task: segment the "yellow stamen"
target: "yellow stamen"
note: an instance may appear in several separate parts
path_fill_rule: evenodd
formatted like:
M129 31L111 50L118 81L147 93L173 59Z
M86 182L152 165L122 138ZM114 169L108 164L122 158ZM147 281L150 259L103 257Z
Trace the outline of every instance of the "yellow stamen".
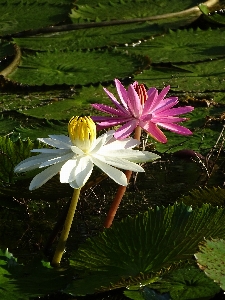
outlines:
M89 117L83 117L75 116L77 117L72 117L69 122L68 127L69 137L70 135L71 140L75 140L78 139L82 141L87 140L93 141L96 137L96 126L92 119L88 116Z
M82 117L76 116L71 118L68 124L68 130L69 136L73 144L85 151L87 151L92 143L96 138L96 126L91 117L87 116Z

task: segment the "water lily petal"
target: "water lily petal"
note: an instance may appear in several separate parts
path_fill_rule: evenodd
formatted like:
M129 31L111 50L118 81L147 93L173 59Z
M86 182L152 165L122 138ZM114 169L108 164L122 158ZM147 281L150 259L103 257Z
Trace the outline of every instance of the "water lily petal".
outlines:
M78 155L83 155L84 153L85 152L78 147L76 146L71 146L71 150L74 151L72 152Z
M76 167L78 163L78 158L76 159L71 159L66 162L62 167L60 173L60 182L63 183L67 183L72 181L76 179L74 175L74 170Z
M32 190L36 189L40 187L44 184L55 175L59 172L63 164L63 162L62 162L58 164L55 164L49 167L34 177L30 184L29 189Z
M75 169L74 168L75 174L74 174L75 176L77 185L80 187L84 186L85 182L86 183L90 176L92 172L93 168L93 163L89 156L84 156L78 160L78 163Z
M33 156L26 159L22 161L14 168L14 172L23 172L32 170L39 167L40 165L46 161L55 157L55 155L43 154L38 154L40 155Z
M128 90L128 96L129 96L127 100L129 109L134 117L137 118L139 118L141 116L142 112L142 105L139 97L133 86L134 85L129 85Z
M49 135L49 138L38 138L38 140L53 147L61 149L68 148L71 146L71 142L68 136L60 135Z
M132 119L134 120L129 121L123 125L117 130L116 131L114 135L116 139L123 139L130 135L133 131L138 125L138 120L136 119Z
M117 79L115 79L115 83L118 95L119 95L122 105L124 106L126 110L128 110L127 101L128 101L128 97L126 89L124 87L121 82Z
M62 155L68 153L69 150L70 152L70 149L50 149L45 148L41 149L32 149L31 152L36 152L50 154L55 154Z
M121 113L128 114L129 114L129 111L120 104L111 92L110 92L105 88L102 89L106 92L106 93L110 99L117 108L120 112L121 110Z
M163 111L159 113L158 112L158 116L162 117L163 116L169 116L167 115L171 116L180 115L191 112L193 109L194 111L194 107L190 106L186 106L184 107L172 108L167 111L168 110L164 111Z
M117 168L122 169L128 170L136 172L144 172L144 170L141 166L127 160L119 157L114 156L107 156L99 155L95 154L97 155L93 155L93 157L98 159L98 160L108 164L109 165ZM118 154L119 156L119 153Z
M96 104L91 104L92 107L100 111L111 114L119 116L125 116L128 114L126 114L123 112L122 112L119 110L109 106L102 104L94 103Z
M73 159L71 158L75 155L74 154L70 152L71 153L68 153L64 155L62 155L58 157L56 157L49 159L45 162L41 164L40 164L39 168L45 167L61 162L71 159Z
M167 141L167 139L163 132L157 127L157 125L151 122L149 122L144 124L142 125L144 126L140 125L144 130L155 139L160 142L162 143L166 143Z
M129 149L122 149L118 151L111 151L106 154L105 153L105 158L111 157L115 158L121 158L135 163L142 162L149 162L157 159L161 157L160 156L154 153L146 151L133 150Z
M185 135L190 135L193 133L187 128L176 124L166 123L158 123L158 125L166 129L178 134Z
M147 99L145 103L144 104L142 115L143 114L151 113L154 108L158 103L157 99L158 95L158 90L155 88L150 88L147 92Z
M94 157L92 157L93 163L109 176L112 179L117 183L123 186L127 186L127 179L124 173L113 167L105 163Z

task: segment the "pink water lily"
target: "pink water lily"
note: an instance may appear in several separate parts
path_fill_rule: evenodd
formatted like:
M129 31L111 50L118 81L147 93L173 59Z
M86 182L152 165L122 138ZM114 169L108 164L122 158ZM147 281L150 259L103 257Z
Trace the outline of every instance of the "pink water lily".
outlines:
M166 143L167 139L164 133L160 130L158 126L166 129L178 134L185 135L189 135L193 133L187 128L177 124L178 123L188 120L186 118L178 116L192 111L195 108L191 106L177 107L173 107L179 102L177 97L171 97L165 98L170 88L170 86L165 87L159 94L157 89L153 87L146 91L144 85L140 85L136 82L130 85L127 91L118 79L115 79L115 83L120 100L120 103L111 92L104 88L104 90L113 103L115 107L111 107L103 104L92 104L93 108L109 114L112 116L92 116L92 119L98 124L96 129L102 129L118 125L123 124L119 129L117 129L114 135L116 139L123 139L130 135L138 125L139 126L155 139L162 143Z

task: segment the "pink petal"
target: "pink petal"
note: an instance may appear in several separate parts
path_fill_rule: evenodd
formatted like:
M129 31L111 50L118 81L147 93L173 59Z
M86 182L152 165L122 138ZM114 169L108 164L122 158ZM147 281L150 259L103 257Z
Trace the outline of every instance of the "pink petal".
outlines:
M122 104L127 110L128 108L127 103L127 99L128 97L126 89L124 87L118 79L115 79L115 83L117 90L117 92L120 98Z
M170 97L172 98L168 98L163 100L155 107L153 111L155 115L156 114L157 114L163 111L168 110L177 104L179 101L177 97Z
M142 114L146 114L150 112L151 112L154 107L154 106L158 104L157 100L158 94L158 92L156 88L152 88L147 91L147 93L148 97L144 105L143 112Z
M114 135L115 138L118 139L123 139L129 136L134 130L138 125L138 121L134 119L132 120L127 122L117 130L116 131Z
M190 135L193 133L187 128L176 124L166 123L158 123L158 125L166 129L178 134L185 135Z
M129 109L134 117L139 118L142 112L142 107L140 99L138 95L133 86L134 85L129 85L128 90L128 105Z
M156 116L158 117L155 117L151 118L151 122L159 124L160 123L177 123L182 122L187 120L187 118L173 117L172 116L160 117Z
M157 127L157 125L151 122L147 122L149 123L145 123L142 127L145 131L155 139L160 142L162 143L166 143L167 141L167 139L163 132Z
M121 112L126 113L127 111L126 107L124 108L117 100L111 92L110 92L105 88L102 89L106 92L106 93L110 99L114 104Z
M180 115L191 112L193 109L194 111L194 107L190 106L186 106L184 107L172 108L167 111L163 111L157 114L157 116L163 117L165 116L169 116L167 115L171 116Z
M109 106L103 104L99 104L98 103L94 104L91 104L91 106L100 111L114 115L121 116L127 115L123 113L125 112L121 112L121 111Z

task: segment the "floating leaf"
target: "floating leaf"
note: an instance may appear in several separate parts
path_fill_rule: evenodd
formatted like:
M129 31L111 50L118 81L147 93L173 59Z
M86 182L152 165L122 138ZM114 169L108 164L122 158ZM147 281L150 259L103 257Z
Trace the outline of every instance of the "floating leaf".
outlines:
M198 246L200 251L195 254L195 257L201 270L204 270L205 274L210 278L220 285L220 286L224 291L225 289L225 240L219 239L213 239L211 240L207 240Z
M210 279L201 271L197 268L192 266L187 267L175 270L166 276L162 278L162 280L158 282L153 283L150 287L159 291L162 293L169 292L172 299L177 300L183 299L182 300L188 299L186 300L195 299L210 299L216 294L220 291L219 286Z
M225 191L223 188L217 187L213 187L211 188L206 188L197 190L193 190L189 192L189 195L181 197L179 200L187 205L193 205L194 207L198 206L199 207L203 205L201 204L208 203L214 206L224 207L225 205Z
M61 50L67 49L71 50L82 49L89 49L98 48L106 46L115 46L121 44L135 42L140 39L149 38L150 36L164 32L165 31L155 24L150 24L143 22L144 23L128 24L112 26L105 26L98 28L92 28L75 30L67 32L57 32L59 33L41 35L33 37L15 38L14 41L21 47L28 49L45 51L49 50L52 51L56 49Z
M86 52L78 51L56 51L52 52L36 53L36 56L28 55L22 58L22 62L18 69L9 76L12 80L25 84L36 85L44 85L42 84L51 85L56 84L85 85L93 83L108 81L112 80L116 77L126 77L139 70L145 66L147 62L144 58L122 54L116 51L90 51Z
M160 66L152 66L149 70L145 70L140 74L134 77L134 79L140 82L144 83L148 86L154 86L159 88L163 85L170 85L174 91L185 91L192 92L190 91L200 92L220 90L225 90L225 83L224 79L225 73L225 58L221 58L221 59L204 62L187 63L182 65Z
M68 271L57 270L50 267L50 264L43 261L35 261L26 266L17 263L17 260L13 256L13 255L7 251L0 251L0 293L1 299L8 300L12 299L19 300L28 300L32 297L43 295L49 293L58 291L64 287L65 287L68 281Z
M70 16L73 22L81 20L89 21L102 20L100 21L119 19L119 20L128 19L141 18L159 15L168 13L177 12L184 10L193 6L198 5L198 2L193 0L188 0L182 1L182 3L175 0L170 1L170 6L165 0L164 2L159 0L155 1L149 0L145 1L141 0L133 1L112 1L98 1L98 5L95 3L86 2L82 4L78 1L76 9L73 9Z
M35 29L56 24L63 21L68 20L68 14L72 5L70 0L63 1L59 0L53 1L31 1L27 0L23 1L5 0L7 1L1 1L1 14L0 18L1 36L15 33L21 31L32 29Z
M150 274L154 277L162 268L169 270L172 265L177 263L181 260L191 259L194 252L196 251L198 243L206 237L223 237L225 233L224 221L225 209L216 208L206 204L192 211L191 207L183 204L176 204L167 208L161 207L150 209L145 213L137 215L135 218L128 217L121 222L114 225L96 237L88 239L73 255L71 261L71 265L77 270L81 270L89 272L97 272L101 271L101 277L108 278L108 285L116 282L114 277L128 278L132 276L134 277L141 273ZM79 294L79 285L82 290L85 285L88 290L90 279L87 275L80 284L79 280L75 282L66 290L74 294ZM100 283L96 286L96 290L106 283L104 278L104 284Z
M152 63L165 63L170 62L174 63L181 62L191 62L217 58L218 57L224 57L225 38L224 29L218 29L214 30L210 29L206 30L201 30L199 29L195 30L191 29L187 30L183 29L184 30L171 31L170 29L169 34L165 34L160 36L155 36L148 40L135 45L134 48L133 45L128 46L118 47L119 50L122 50L139 55L147 55L150 59ZM207 43L204 42L207 40Z

